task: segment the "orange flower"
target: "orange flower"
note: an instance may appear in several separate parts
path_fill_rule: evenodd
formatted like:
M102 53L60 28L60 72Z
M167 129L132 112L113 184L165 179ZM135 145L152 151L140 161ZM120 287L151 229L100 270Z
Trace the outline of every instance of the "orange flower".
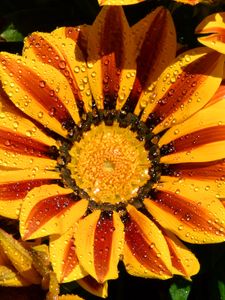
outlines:
M222 82L224 56L213 50L203 47L187 51L175 58L176 48L176 35L171 15L161 6L130 29L121 7L112 6L102 9L92 26L60 28L49 34L36 32L26 39L22 56L5 53L0 53L0 78L2 82L0 124L0 214L6 217L19 219L21 236L24 240L50 236L50 259L59 282L78 281L103 297L107 296L107 280L118 278L118 261L123 259L127 272L132 275L151 278L167 279L176 274L189 278L198 272L199 264L196 258L181 241L201 244L225 241L224 225L225 210L219 199L225 197L224 177L225 165L224 161L225 131L224 120L225 88Z

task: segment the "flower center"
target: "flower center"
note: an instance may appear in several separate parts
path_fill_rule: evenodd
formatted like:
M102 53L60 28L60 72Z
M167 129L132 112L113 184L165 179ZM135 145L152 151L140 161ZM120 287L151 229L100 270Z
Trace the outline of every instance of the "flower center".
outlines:
M123 210L127 203L131 203L137 207L142 207L143 198L149 197L154 183L158 181L161 175L160 156L160 152L158 146L158 137L154 135L148 127L138 117L131 113L121 112L114 110L97 110L90 113L86 114L80 124L71 129L67 140L62 140L59 152L57 169L61 175L63 185L73 189L75 197L89 200L89 209L119 210Z
M77 186L83 190L89 195L91 199L98 203L109 203L114 204L127 201L132 198L137 196L137 192L141 186L145 185L150 178L149 171L151 164L148 158L148 152L145 148L145 142L137 139L137 133L131 131L129 127L125 128L121 128L117 122L114 122L112 126L108 126L103 123L97 126L91 125L90 130L84 133L81 140L75 142L69 152L72 161L67 165L71 172L71 176L75 181Z

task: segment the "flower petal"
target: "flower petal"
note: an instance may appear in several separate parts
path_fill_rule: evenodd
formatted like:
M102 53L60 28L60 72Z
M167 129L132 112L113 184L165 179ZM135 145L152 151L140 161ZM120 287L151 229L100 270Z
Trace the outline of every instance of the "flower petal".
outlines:
M0 265L0 286L11 287L22 287L31 285L31 283L23 278L23 277L19 275L17 271L13 270L13 268L12 267Z
M221 197L225 197L225 188L224 190L225 184L224 180L225 172L225 159L210 162L190 163L185 163L171 164L164 166L162 171L162 175L168 175L174 177L179 177L179 178L192 181L199 184L205 187L206 190L212 190ZM160 177L163 178L163 176Z
M0 172L0 215L8 218L17 219L19 215L20 210L23 200L26 196L29 191L35 187L47 184L53 184L59 182L59 173L55 172L45 171L40 171L35 169L33 170L19 170L3 172Z
M157 133L176 124L181 123L200 109L210 100L218 88L221 82L223 74L223 67L224 57L218 53L206 48L198 48L196 49L187 51L178 56L174 63L164 71L157 82L152 98L145 110L142 116L142 120L147 122L148 126L157 125L154 129L154 133Z
M203 34L206 36L199 37L198 40L202 44L219 52L225 54L225 12L219 12L221 13L216 13L208 16L198 25L195 31L198 34Z
M53 234L62 234L68 230L85 212L88 204L86 200L76 200L73 191L74 190L62 188L57 185L46 185L32 189L28 194L22 205L20 217L20 232L23 239L30 239Z
M90 275L78 280L77 283L86 290L90 293L99 297L103 298L107 298L108 294L108 282L106 281L103 283L99 283L93 278Z
M111 7L104 7L89 30L88 45L88 70L90 85L94 98L99 109L120 109L126 100L134 83L136 65L135 48L134 46L132 32L128 24L122 8L113 6Z
M53 269L56 274L59 283L68 282L79 279L85 276L86 274L82 268L80 267L78 259L75 250L74 240L74 236L75 228L71 227L69 230L59 237L60 236L50 236L50 260L52 264Z
M58 299L61 300L84 300L84 299L76 295L68 294L69 295L64 295L58 296Z
M182 275L188 279L190 280L190 277L198 273L200 268L199 262L198 261L194 254L181 242L175 235L168 231L163 230L163 234L166 240L170 252L173 269L173 274Z
M162 7L160 6L132 27L132 29L137 47L137 73L133 87L128 99L125 104L125 110L133 111L139 99L139 102L135 110L136 116L142 110L148 101L149 97L148 87L152 84L175 57L176 51L176 31L169 11Z
M157 226L148 218L143 214L130 205L129 204L127 208L128 212L128 216L125 218L125 236L124 257L124 261L127 272L135 276L165 279L172 277L171 270L171 264L169 250L167 246L166 242L161 232Z
M86 61L87 57L87 49L88 33L90 26L85 24L80 26L74 27L62 27L58 28L51 32L52 35L60 37L70 38L75 42L76 42L79 47L81 50Z
M101 212L97 210L86 217L79 222L77 231L75 234L75 242L78 258L82 267L93 277L99 282L102 283L107 280L117 278L118 274L117 265L122 252L123 238L123 226L118 214L115 212Z
M77 108L75 106L73 93L65 77L58 71L54 68L48 65L16 55L2 52L0 54L0 78L3 83L3 87L11 100L17 107L29 116L41 123L44 126L66 137L67 132L64 128L69 128L74 125L74 122L79 122L80 119Z
M0 230L0 250L4 252L7 256L11 263L23 278L25 278L28 282L36 284L40 283L41 278L33 266L32 262L32 258L27 250L16 240L10 235L5 232L1 229Z
M215 191L207 190L203 186L194 184L184 180L174 180L167 177L167 181L158 185L152 195L152 199L145 199L144 204L148 210L162 227L176 234L181 239L188 242L200 244L205 243L215 243L225 241L225 231L224 226L225 214L225 210L223 206L217 198Z
M161 157L161 162L166 163L198 162L203 162L222 159L225 157L224 153L225 141L225 124L224 120L225 98L201 110L184 122L178 125L173 127L166 132L159 141L159 145L161 149L161 153L166 156Z
M145 1L143 0L98 0L99 5L117 5L121 6L122 5L128 5L135 4Z
M92 102L90 90L88 82L87 68L85 59L82 52L79 47L77 43L73 40L62 35L50 33L44 33L36 32L26 38L24 47L23 56L28 58L37 60L50 65L57 69L61 74L65 76L68 85L70 85L76 104L80 117L85 113L91 109Z

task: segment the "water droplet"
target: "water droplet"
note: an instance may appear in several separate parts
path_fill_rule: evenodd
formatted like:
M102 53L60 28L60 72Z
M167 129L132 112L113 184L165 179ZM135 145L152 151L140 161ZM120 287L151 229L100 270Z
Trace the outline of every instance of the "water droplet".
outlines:
M66 62L62 60L61 60L58 65L60 69L65 69L66 67Z
M39 83L39 86L42 88L44 88L46 84L45 81L41 80Z

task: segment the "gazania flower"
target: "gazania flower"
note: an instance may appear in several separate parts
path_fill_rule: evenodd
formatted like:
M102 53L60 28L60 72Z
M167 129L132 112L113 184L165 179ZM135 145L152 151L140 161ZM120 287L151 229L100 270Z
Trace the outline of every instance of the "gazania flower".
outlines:
M103 8L92 26L60 28L49 34L36 32L26 39L22 56L5 53L0 53L0 77L2 82L0 124L0 215L19 219L21 236L24 240L50 236L50 258L59 283L77 280L103 297L107 295L107 280L118 278L118 262L123 259L127 272L132 275L151 278L167 279L176 274L189 278L198 272L199 266L197 259L182 242L205 244L225 241L224 223L225 211L220 199L225 197L224 177L225 166L224 162L225 130L224 122L225 88L222 82L224 56L213 50L203 47L187 51L176 58L176 36L172 19L168 11L160 7L130 28L121 7Z
M146 0L98 0L99 5L130 5L139 3L144 1ZM213 2L213 0L175 0L173 1L179 2L185 4L195 5L201 3L205 3L209 4ZM155 0L151 0L153 1Z

